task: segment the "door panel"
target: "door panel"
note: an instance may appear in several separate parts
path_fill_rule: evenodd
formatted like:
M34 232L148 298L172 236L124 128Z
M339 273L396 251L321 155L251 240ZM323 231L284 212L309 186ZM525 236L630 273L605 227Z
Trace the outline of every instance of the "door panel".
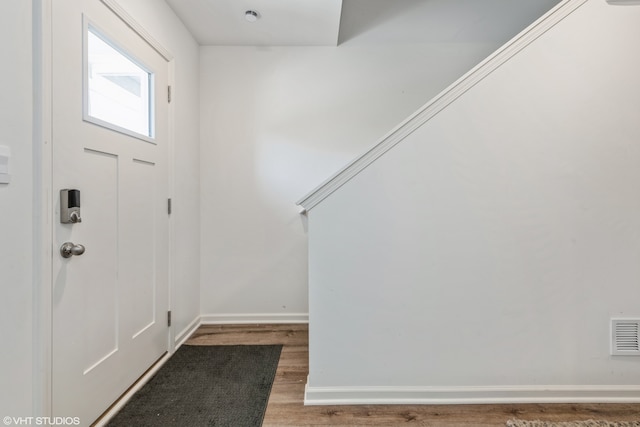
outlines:
M118 163L118 156L91 150L85 148L79 160L86 171L82 174L91 173L102 178L98 180L84 180L82 188L82 204L87 207L82 210L85 223L90 222L101 224L99 236L94 236L77 226L78 232L71 240L75 239L91 249L82 255L82 262L66 265L74 274L68 278L69 283L74 283L83 297L81 304L83 314L77 321L84 323L87 333L84 334L84 359L83 366L85 374L118 350L118 270L117 259L118 241L117 237ZM92 276L101 277L101 280L88 280L76 283L76 279ZM100 200L95 200L98 194Z
M83 425L90 425L168 349L169 335L166 319L168 307L168 215L166 209L168 195L168 107L166 99L168 65L162 57L98 0L63 0L52 2L53 146L53 198L55 206L53 277L53 416L79 416ZM155 113L153 137L140 138L129 132L123 132L102 126L98 121L83 120L83 102L87 102L83 90L83 38L86 44L87 21L112 43L154 73L150 83L155 95L152 109ZM108 66L87 68L87 75L99 73L105 86L120 85L113 92L106 90L100 96L125 98L138 94L139 77L109 72ZM60 189L80 189L81 223L60 224ZM65 258L59 255L59 247L66 242L85 245L84 254Z
M132 286L128 298L131 303L131 315L130 324L132 328L130 335L135 338L154 323L157 319L157 314L155 302L152 296L156 291L155 271L156 267L155 246L155 229L156 225L153 220L155 207L154 202L157 198L155 188L152 184L155 173L155 163L133 159L131 163L131 186L127 189L130 202L135 205L129 218L130 223L124 224L125 230L123 236L124 246L132 248L136 255L123 259L123 268L136 286Z

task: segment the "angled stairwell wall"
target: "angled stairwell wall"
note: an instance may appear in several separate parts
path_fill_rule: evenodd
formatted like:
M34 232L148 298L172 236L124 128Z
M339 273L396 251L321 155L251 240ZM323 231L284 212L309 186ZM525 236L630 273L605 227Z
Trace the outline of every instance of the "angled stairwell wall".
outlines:
M306 395L307 404L350 403L440 403L640 401L640 357L611 355L610 318L640 318L640 48L640 7L610 6L603 0L567 0L413 116L363 156L299 202L309 214L310 370Z

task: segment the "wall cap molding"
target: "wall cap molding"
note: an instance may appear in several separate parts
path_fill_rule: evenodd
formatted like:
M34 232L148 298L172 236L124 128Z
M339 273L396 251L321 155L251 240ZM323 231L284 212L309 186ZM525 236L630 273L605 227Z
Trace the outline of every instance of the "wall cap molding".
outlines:
M535 385L513 386L469 386L447 387L311 387L306 383L304 405L352 405L375 404L496 404L519 403L640 403L640 385L627 386L623 385Z
M357 175L449 105L534 41L556 25L584 4L588 0L564 0L459 79L431 100L415 113L386 135L373 146L363 154L355 159L323 183L301 199L295 203L302 207L304 213L314 207Z

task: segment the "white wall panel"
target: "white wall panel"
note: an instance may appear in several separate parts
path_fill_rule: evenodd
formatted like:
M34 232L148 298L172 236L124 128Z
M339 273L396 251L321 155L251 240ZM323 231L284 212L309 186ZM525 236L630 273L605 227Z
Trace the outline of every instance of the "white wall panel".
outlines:
M4 416L24 416L32 413L33 331L33 223L32 208L33 204L32 95L32 7L30 1L0 2L0 55L3 59L0 68L0 78L3 94L0 98L0 145L10 147L12 155L10 161L11 184L0 184L0 282L0 299L4 305L0 312L0 323L2 330L2 350L0 354L0 375L2 385L0 389L0 413Z
M467 402L487 398L502 401L520 397L525 401L559 401L640 399L640 358L610 356L610 317L640 317L640 272L637 261L640 257L640 129L636 121L640 114L639 51L635 45L640 38L640 7L610 7L603 1L589 1L473 88L310 211L310 372L307 397L322 404L323 393L340 402L383 402L421 390L423 403L467 395Z

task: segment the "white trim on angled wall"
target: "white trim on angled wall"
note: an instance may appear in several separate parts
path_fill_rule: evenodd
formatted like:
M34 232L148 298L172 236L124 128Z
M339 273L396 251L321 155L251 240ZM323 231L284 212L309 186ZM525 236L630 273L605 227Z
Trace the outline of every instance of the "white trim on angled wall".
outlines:
M339 188L345 184L394 147L453 102L530 44L572 13L588 0L564 0L542 17L443 91L410 117L386 135L362 155L354 160L304 197L295 203L302 208L302 213L306 213Z
M305 324L309 322L309 317L308 313L285 313L281 314L265 313L247 313L245 314L206 314L201 316L201 324L205 325L228 324Z
M493 404L558 403L640 403L640 386L623 386L619 385L605 386L552 385L518 386L469 386L445 387L311 387L307 384L305 390L304 405L354 405L377 404Z

